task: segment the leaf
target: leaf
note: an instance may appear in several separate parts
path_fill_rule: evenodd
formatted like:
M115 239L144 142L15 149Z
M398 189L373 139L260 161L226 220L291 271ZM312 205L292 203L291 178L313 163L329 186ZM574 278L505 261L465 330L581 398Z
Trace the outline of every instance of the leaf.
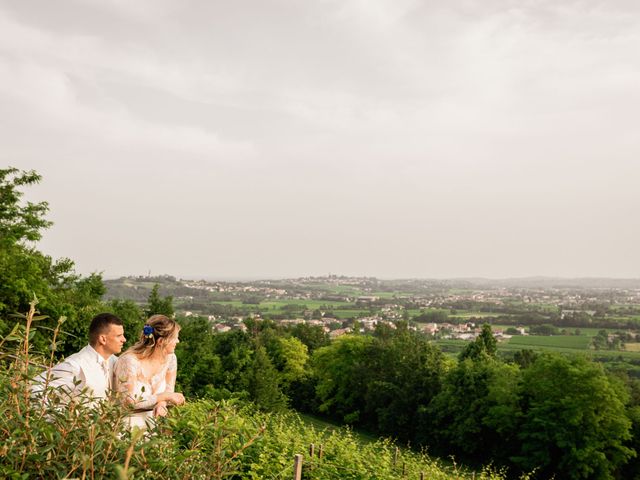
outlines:
M14 335L19 328L20 328L20 324L15 324L13 328L4 338L0 344L5 341L10 341L18 339L20 339Z

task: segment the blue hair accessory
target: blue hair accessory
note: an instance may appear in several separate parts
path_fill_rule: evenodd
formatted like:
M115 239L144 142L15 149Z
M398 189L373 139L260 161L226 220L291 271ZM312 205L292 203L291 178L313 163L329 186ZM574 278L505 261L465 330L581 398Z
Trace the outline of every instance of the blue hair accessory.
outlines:
M153 337L154 329L152 326L148 325L144 325L143 329L143 333L146 338L151 338Z

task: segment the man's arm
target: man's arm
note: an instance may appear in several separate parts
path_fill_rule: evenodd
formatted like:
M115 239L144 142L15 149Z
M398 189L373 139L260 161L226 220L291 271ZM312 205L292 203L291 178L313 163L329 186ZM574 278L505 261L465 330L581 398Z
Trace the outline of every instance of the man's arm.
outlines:
M34 384L32 388L32 393L42 395L47 390L55 390L61 394L71 396L82 389L86 383L86 379L79 364L75 361L67 359L37 376Z

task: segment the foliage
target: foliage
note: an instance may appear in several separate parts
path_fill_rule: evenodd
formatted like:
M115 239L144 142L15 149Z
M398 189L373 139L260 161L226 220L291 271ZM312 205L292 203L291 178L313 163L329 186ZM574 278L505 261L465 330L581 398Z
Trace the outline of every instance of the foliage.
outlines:
M345 336L337 339L329 345L318 349L314 354L312 359L314 372L317 379L316 390L320 402L319 411L332 414L346 423L354 423L359 421L366 391L369 370L367 364L366 350L373 341L372 337L358 336Z
M86 343L84 334L89 321L98 310L100 299L105 291L100 274L95 274L82 278L73 272L74 264L70 259L54 260L36 249L32 244L41 238L43 231L52 224L45 218L48 208L47 202L31 203L22 201L23 194L22 189L37 184L42 178L33 171L21 171L14 168L0 169L0 318L4 319L7 315L27 310L34 295L39 299L39 311L51 318L42 322L32 341L32 346L44 354L48 348L46 330L55 328L55 319L66 317L65 331L58 340L58 352L67 354L77 350L78 345ZM10 324L0 319L0 334L6 333Z
M287 331L294 337L300 340L307 348L310 355L317 349L330 343L328 334L326 334L321 326L317 325L311 325L304 323L300 323L288 328Z
M519 370L517 366L505 364L489 358L469 359L462 360L447 374L442 391L434 398L425 411L422 434L430 432L430 437L421 438L422 443L427 443L439 454L454 453L469 461L481 463L492 459L503 464L508 458L508 452L512 450L518 412L516 389L518 381Z
M303 421L295 414L271 415L266 417L266 430L263 438L247 451L251 464L251 468L243 472L243 478L258 480L274 478L290 478L292 470L292 459L295 454L303 454L302 478L312 480L332 480L341 479L366 480L374 478L381 480L394 480L400 478L419 478L422 472L425 478L436 480L472 478L454 467L444 466L431 458L423 452L417 452L407 449L398 449L396 445L388 440L380 440L363 443L350 429L337 429L325 430L319 429ZM478 480L497 480L504 477L489 468L472 476ZM308 455L311 443L315 447L313 456Z
M159 293L160 286L156 282L150 293L147 302L147 307L145 310L145 314L147 318L153 315L158 314L164 315L171 318L174 315L173 298L169 296L162 297Z
M34 171L21 171L12 167L0 170L0 245L4 246L31 241L40 240L42 230L51 226L51 222L45 220L45 215L48 210L48 202L30 203L22 204L21 200L23 193L19 188L40 183L41 177Z
M592 343L593 347L597 350L603 349L616 350L620 350L624 344L621 340L621 335L614 335L610 336L606 330L602 329L592 338Z
M258 346L255 352L253 363L249 371L249 379L248 390L256 405L265 410L270 411L281 411L286 407L287 401L287 397L280 391L280 377L277 371L273 365L263 346Z
M288 391L293 383L300 381L305 377L307 373L306 367L309 359L308 352L308 347L295 337L289 337L279 336L273 340L269 353L274 365L280 374L280 381L284 391Z
M446 323L450 321L449 315L447 311L443 310L430 309L412 318L412 320L416 322L427 323Z
M493 337L491 326L488 324L484 324L478 337L472 342L467 345L460 354L460 360L469 359L477 360L483 358L494 358L497 351L497 342L494 336Z
M578 356L569 358L555 354L543 354L523 374L521 396L523 419L520 426L521 454L514 458L515 462L525 468L539 468L542 473L555 473L566 479L594 478L603 479L614 478L614 470L636 454L624 444L631 438L630 432L631 422L625 414L626 393L620 384L606 375L601 366Z
M186 395L205 395L220 398L219 394L215 396L214 391L222 387L223 374L222 360L216 352L217 344L220 338L213 335L211 324L205 318L197 317L179 318L181 327L180 336L181 341L176 351L179 367L177 380Z
M532 335L559 335L559 329L553 325L549 324L543 324L541 325L532 325L529 329L529 333Z
M422 336L405 328L398 327L389 337L375 339L368 349L367 356L368 372L364 407L365 417L362 423L367 427L382 434L410 442L415 438L420 412L440 391L445 370L445 360L440 350L432 345Z

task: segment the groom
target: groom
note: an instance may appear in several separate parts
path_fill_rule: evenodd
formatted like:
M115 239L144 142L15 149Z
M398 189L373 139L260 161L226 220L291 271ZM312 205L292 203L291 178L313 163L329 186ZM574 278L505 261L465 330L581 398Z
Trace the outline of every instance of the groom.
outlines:
M77 397L85 388L87 394L94 399L103 399L109 396L113 366L116 360L115 354L119 353L126 341L122 319L110 313L101 313L93 318L89 327L89 344L78 352L68 357L62 362L54 366L49 372L45 372L37 377L34 391L38 390L41 392L45 385L55 390L64 397L71 399ZM47 373L49 379L47 384Z

